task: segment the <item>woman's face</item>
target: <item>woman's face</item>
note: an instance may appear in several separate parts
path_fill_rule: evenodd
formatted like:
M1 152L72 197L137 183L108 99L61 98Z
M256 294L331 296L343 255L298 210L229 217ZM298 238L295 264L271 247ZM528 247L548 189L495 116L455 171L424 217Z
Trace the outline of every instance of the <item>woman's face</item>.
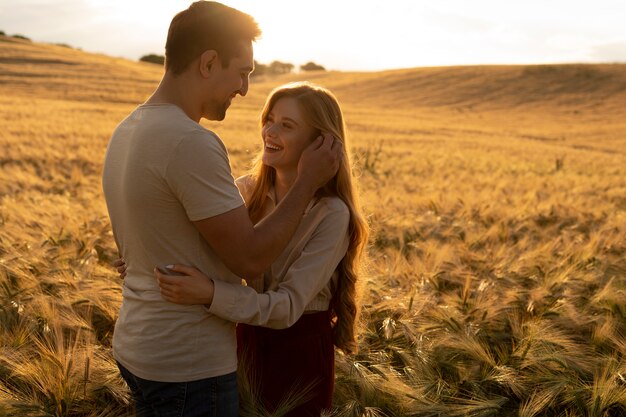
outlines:
M282 97L276 101L270 111L262 128L262 136L264 143L263 163L274 168L277 172L297 170L298 163L303 150L311 143L314 138L316 130L304 121L302 111L296 99L291 97Z

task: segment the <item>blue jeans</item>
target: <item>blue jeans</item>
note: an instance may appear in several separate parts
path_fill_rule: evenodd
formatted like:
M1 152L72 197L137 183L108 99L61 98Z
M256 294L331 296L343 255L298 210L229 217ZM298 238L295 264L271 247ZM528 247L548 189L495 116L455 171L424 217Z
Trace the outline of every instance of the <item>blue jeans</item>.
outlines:
M175 383L150 381L138 377L134 375L119 363L117 363L120 372L130 389L134 400L137 417L237 417L239 413L239 401L236 372L229 374L195 381Z

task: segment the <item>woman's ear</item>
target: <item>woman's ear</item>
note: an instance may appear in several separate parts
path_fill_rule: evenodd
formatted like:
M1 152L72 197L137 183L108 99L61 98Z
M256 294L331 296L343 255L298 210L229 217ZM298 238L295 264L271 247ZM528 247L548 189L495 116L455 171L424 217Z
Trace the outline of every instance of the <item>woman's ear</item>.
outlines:
M310 142L312 142L320 136L322 136L322 131L319 129L314 128L312 136L310 138Z
M204 79L209 77L213 67L217 60L218 56L217 51L213 50L207 50L200 56L199 63L199 69L201 74Z

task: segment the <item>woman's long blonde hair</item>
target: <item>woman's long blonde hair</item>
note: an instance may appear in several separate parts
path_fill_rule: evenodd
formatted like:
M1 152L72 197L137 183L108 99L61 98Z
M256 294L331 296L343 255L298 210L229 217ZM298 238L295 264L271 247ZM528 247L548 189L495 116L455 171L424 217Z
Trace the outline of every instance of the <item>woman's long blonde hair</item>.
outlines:
M349 245L346 254L337 267L338 283L331 302L331 308L333 316L333 332L335 345L347 354L357 352L356 331L358 312L357 289L357 280L361 272L362 260L369 233L368 226L361 209L356 185L352 174L349 149L346 138L343 116L336 97L327 89L307 82L299 82L284 85L273 90L266 102L261 117L261 125L265 123L272 108L280 98L287 97L296 99L299 104L306 122L317 131L316 135L326 132L343 141L343 157L337 174L318 192L319 196L335 196L341 199L348 207L350 214L348 231L349 235ZM251 172L254 182L254 186L248 205L249 216L255 224L260 221L263 216L266 195L275 182L275 169L262 163L262 154L256 160Z

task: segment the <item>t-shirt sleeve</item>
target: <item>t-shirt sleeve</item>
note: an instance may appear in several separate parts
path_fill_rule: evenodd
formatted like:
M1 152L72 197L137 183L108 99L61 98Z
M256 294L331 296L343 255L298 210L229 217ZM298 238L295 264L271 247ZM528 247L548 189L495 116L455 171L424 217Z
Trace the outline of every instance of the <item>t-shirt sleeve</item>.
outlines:
M349 214L346 206L345 210L334 211L327 214L305 246L300 256L290 267L282 282L276 290L259 294L254 289L216 280L213 302L209 308L209 312L231 321L274 328L285 328L291 326L300 318L308 304L327 284L338 265L345 255L349 244L348 230Z
M165 173L165 179L175 195L181 203L186 211L188 218L192 221L197 221L224 213L243 205L243 200L234 182L226 149L218 137L206 132L194 132L182 138L170 157Z

